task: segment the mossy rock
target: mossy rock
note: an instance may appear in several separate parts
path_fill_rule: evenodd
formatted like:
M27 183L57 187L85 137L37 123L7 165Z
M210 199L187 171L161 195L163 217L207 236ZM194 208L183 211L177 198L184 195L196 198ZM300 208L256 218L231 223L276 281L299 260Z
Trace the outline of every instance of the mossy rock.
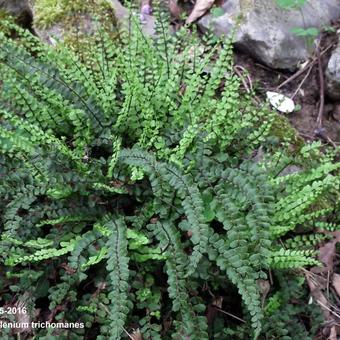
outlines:
M33 17L32 11L27 1L21 0L0 0L0 22L3 20L13 20L17 24L25 28L30 28L32 23Z
M68 45L79 44L87 37L91 37L97 30L99 25L102 26L114 27L116 21L114 11L109 1L103 0L77 0L73 1L65 0L34 0L33 4L34 22L34 29L41 38L49 43L53 43L53 39L66 42Z
M270 133L271 135L276 137L282 143L288 143L290 148L292 152L298 153L305 143L302 137L299 136L298 132L290 123L288 119L278 114L272 125Z
M35 0L33 5L35 17L34 18L34 23L37 28L46 29L58 23L68 24L74 22L78 18L76 17L82 18L83 16L90 15L101 17L105 17L111 12L112 8L109 2L104 0L76 0L72 1L66 0Z

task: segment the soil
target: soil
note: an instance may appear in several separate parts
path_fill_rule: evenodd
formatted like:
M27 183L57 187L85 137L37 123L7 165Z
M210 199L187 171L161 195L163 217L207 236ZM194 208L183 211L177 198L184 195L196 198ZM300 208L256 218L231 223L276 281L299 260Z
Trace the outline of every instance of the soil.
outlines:
M305 140L316 140L320 139L329 144L336 145L340 145L340 97L338 102L334 101L327 97L327 93L325 93L325 105L324 109L322 130L318 129L317 121L320 99L320 89L319 72L317 62L313 67L308 77L304 79L308 72L305 72L295 79L279 89L276 88L284 81L294 74L288 71L274 70L258 63L248 56L236 50L235 59L236 65L240 65L248 71L253 86L258 96L265 100L267 91L273 91L281 93L289 97L294 96L294 103L299 106L299 110L290 114L286 115L292 125ZM332 44L336 44L336 33L327 34L322 37L321 51ZM324 74L330 57L332 52L332 47L322 56L323 72ZM294 95L302 82L302 85L299 91ZM337 25L340 27L340 21Z

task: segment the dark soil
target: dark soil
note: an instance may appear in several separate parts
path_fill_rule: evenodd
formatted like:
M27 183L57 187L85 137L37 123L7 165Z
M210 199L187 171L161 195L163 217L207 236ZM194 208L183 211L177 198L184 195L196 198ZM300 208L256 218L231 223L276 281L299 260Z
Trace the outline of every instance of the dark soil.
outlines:
M297 78L279 89L276 88L284 81L294 74L294 72L282 71L274 70L258 63L248 56L236 50L236 64L245 68L248 72L253 86L257 94L265 100L267 91L274 91L285 95L288 97L292 97L299 87L302 81L304 80L300 90L296 94L293 100L300 109L290 114L285 115L303 138L306 140L316 140L320 139L325 142L331 144L336 145L340 144L340 102L332 101L325 92L325 105L323 117L323 127L322 131L318 130L317 121L320 99L320 86L318 66L316 62L308 77L304 79L307 74L307 70ZM336 37L334 33L324 35L322 39L321 51L331 44L336 45ZM333 48L332 48L322 56L323 71L324 75Z

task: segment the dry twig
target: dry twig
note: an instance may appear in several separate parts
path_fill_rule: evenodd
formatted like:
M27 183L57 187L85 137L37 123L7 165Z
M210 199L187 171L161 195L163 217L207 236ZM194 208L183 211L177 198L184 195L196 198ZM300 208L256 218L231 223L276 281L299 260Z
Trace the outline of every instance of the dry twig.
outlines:
M318 61L317 57L315 57L310 61L309 61L307 65L305 67L298 71L290 77L287 79L276 88L277 90L281 88L286 85L300 76L306 71L313 67L317 62ZM321 52L320 51L320 56L322 56L331 49L334 45L333 43L329 45Z
M217 311L218 311L231 317L236 319L236 320L240 321L244 323L246 323L246 321L232 314L221 309L217 307L215 307Z
M234 68L235 73L238 75L242 82L245 88L248 93L252 92L253 88L252 81L248 72L243 66L239 65L235 65ZM249 82L246 82L245 78L247 78L247 81Z
M311 66L303 79L294 93L291 98L293 100L298 93L305 82L309 76L313 68Z
M317 120L317 127L318 129L322 129L323 124L323 120L325 101L325 88L324 75L322 61L322 57L320 51L320 42L321 44L320 40L316 49L319 76L320 90L320 97L319 110Z

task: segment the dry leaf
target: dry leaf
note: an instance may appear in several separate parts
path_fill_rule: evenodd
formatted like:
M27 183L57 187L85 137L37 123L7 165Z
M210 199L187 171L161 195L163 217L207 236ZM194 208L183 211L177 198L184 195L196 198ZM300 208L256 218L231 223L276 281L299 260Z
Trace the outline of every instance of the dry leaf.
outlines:
M333 241L328 242L323 246L319 248L319 260L325 265L328 270L333 270L333 263L335 254L336 246L336 240L331 240Z
M179 19L182 13L182 9L181 8L178 4L177 0L169 0L169 4L168 5L171 16L176 19Z
M222 307L223 301L223 297L218 297L214 299L212 303L212 305L221 309Z
M330 335L329 336L327 340L337 340L337 333L336 328L334 325L331 329Z
M211 8L214 3L214 0L197 0L197 1L192 11L186 21L187 25L188 24L192 23L202 16Z
M270 281L264 280L259 279L258 281L257 279L257 284L259 287L262 298L262 306L264 306L265 300L270 290L271 286L269 282Z
M14 314L15 320L13 332L16 334L26 332L30 332L31 330L31 316L29 312L28 304L26 302L30 300L30 296L29 293L25 292L21 298L15 303L13 307L17 309L17 313ZM26 309L26 312L24 312L24 309Z
M340 240L340 232L338 231L331 233L327 233L332 235L336 238L328 242L323 246L319 248L319 260L326 266L327 270L332 271L333 271L333 263L336 251L336 245Z
M339 297L340 297L340 275L335 273L334 272L333 277L332 284Z
M306 275L306 279L310 290L311 295L315 301L320 307L323 313L325 320L329 320L330 316L329 307L329 303L322 291L322 285L315 280L309 275Z
M143 340L143 338L142 334L139 329L135 330L131 335L131 339L134 340Z
M294 101L292 99L285 96L281 94L276 92L268 91L266 94L272 106L279 111L283 113L291 113L294 111L295 107Z

